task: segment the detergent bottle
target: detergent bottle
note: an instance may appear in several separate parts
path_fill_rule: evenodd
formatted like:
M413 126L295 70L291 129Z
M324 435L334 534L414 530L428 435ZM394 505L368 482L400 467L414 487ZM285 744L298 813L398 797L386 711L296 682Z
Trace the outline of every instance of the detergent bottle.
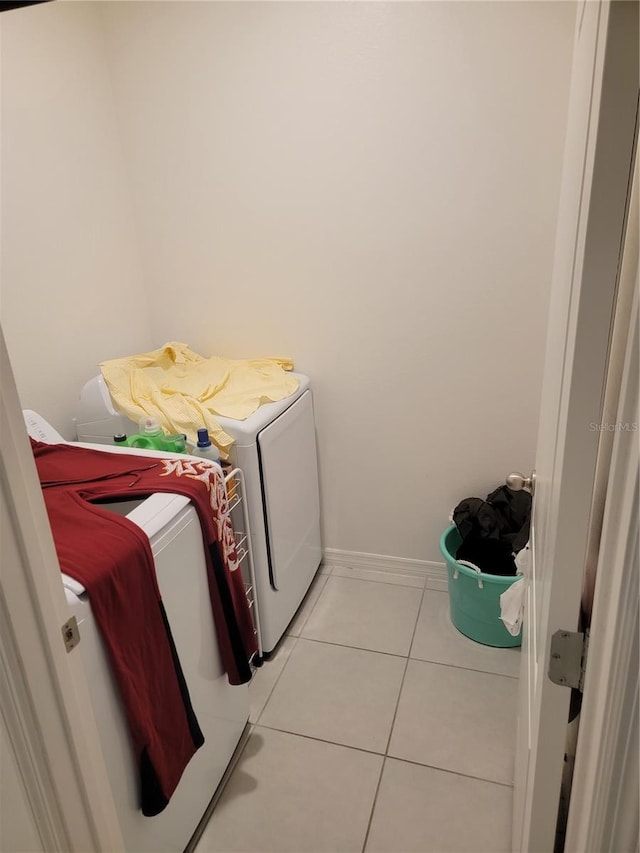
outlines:
M156 418L148 416L139 423L140 433L132 436L127 439L127 446L132 447L160 450L166 450L164 439L164 434Z
M220 462L220 455L218 449L211 441L209 437L208 430L205 428L201 428L197 430L198 440L196 445L192 452L194 455L203 457L215 462Z
M133 448L150 449L167 452L186 453L186 436L182 434L165 435L156 418L149 416L140 422L140 433L127 438L125 434L114 435L114 443Z
M173 434L171 435L166 435L165 438L166 450L177 453L187 453L187 438L185 434Z

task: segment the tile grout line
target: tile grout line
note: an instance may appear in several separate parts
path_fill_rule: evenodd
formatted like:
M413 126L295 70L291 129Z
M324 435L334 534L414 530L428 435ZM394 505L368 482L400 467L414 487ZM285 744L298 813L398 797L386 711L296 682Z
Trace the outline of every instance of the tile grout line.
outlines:
M425 590L423 590L410 642L400 686L389 733L385 750L385 757L388 756L388 752L398 711L403 688L410 659L410 656L417 628L424 599Z
M422 658L414 657L410 657L410 660L416 661L421 663L425 663L458 669L469 672L475 672L480 674L493 675L506 678L513 680L519 680L521 675L510 675L503 673L496 672L493 670L478 669L470 666L463 666L459 664L454 664Z
M387 759L414 766L426 768L455 776L509 789L513 789L513 783L499 781L458 771L432 764L428 764L409 759L401 758L350 744L341 743L316 736L286 729L277 728L264 724L253 724L253 729L263 729L309 740L319 743L335 746L341 749L353 750L357 752L382 758L384 764Z
M298 642L299 637L294 637L290 635L285 635L294 641L292 647L283 665L266 697L265 701L253 725L257 725L259 722L270 699L289 661ZM263 662L263 666L269 663L269 661Z
M413 584L403 584L392 581L384 581L359 577L353 577L346 575L337 575L332 573L329 577L356 582L373 583L384 585L397 586L404 588L422 590L423 592L426 588L426 579L422 579L425 581L421 586ZM431 590L435 592L446 592L446 590ZM366 570L358 570L362 572ZM421 576L415 576L418 578Z
M476 667L419 657L415 657L411 654L417 628L416 622L410 645L409 655L407 655L397 652L391 652L380 649L374 649L369 647L359 646L311 637L303 636L301 632L298 636L290 634L286 636L311 642L334 646L344 648L351 648L357 650L396 657L406 658L407 657L411 660L442 666L446 666L467 671L499 676L512 679L519 680L520 674L513 675L489 669L481 669ZM487 647L501 651L508 651L499 647ZM423 597L427 589L423 590ZM418 619L420 612L418 611ZM422 606L422 600L420 606Z
M376 654L388 656L396 658L407 659L407 655L399 653L382 651L383 650L368 648L323 640L315 638L299 636L297 639L318 644L332 646L338 648L352 649L358 651L368 652L372 654Z
M331 574L325 574L325 580L318 594L314 603L306 617L300 626L298 636L300 638L303 630L309 620L326 588L329 578L334 576ZM298 614L300 609L304 606L304 598L291 622L293 622ZM314 578L314 583L318 576L317 574ZM293 636L292 634L287 636Z
M212 819L214 812L239 764L252 736L255 725L247 721L239 741L218 785L215 790L193 834L186 845L184 853L197 853L201 841Z
M257 728L264 728L265 730L283 733L294 737L298 737L316 742L335 746L339 748L352 750L369 755L375 756L381 758L385 757L384 753L358 746L334 741L315 735L311 735L288 729L278 728L274 726L262 723L253 725Z
M389 748L396 719L407 670L409 665L410 655L419 620L426 589L426 585L423 589L409 646L404 669L393 715L379 777L374 796L368 821L362 848L362 853L364 853L367 845L381 784L382 778L388 755Z
M383 774L386 762L386 756L383 756L379 775L368 820L366 829L362 845L361 852L362 853L366 850L372 822L373 816L377 802Z
M401 758L390 755L385 755L385 761L388 759L418 767L422 767L434 770L438 772L447 773L455 776L501 787L514 790L514 782L504 782L454 770L436 765L423 763L411 759Z
M419 575L404 575L404 577L410 577L422 581L422 584L411 583L413 584L403 583L396 580L383 580L379 578L360 577L356 577L346 574L338 574L332 573L331 576L345 580L350 580L363 582L376 583L386 585L401 586L406 588L425 589L428 578L423 577ZM377 572L369 570L357 569L361 573L378 574ZM385 573L390 576L393 573ZM349 571L345 567L344 571ZM432 590L436 592L441 590Z

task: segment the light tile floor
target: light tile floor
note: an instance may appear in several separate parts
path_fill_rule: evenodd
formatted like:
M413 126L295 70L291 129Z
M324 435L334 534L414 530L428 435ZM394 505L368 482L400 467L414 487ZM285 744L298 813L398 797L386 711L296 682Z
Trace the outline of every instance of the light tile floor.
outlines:
M305 853L497 853L510 850L512 792L519 649L490 649L465 638L450 624L447 594L439 583L385 572L323 567L275 654L258 670L250 687L252 731L197 846L197 853Z

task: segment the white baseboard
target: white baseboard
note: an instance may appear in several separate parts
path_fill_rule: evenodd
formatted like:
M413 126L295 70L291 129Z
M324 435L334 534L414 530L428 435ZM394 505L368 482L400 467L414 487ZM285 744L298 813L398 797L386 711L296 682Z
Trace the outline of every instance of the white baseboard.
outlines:
M431 561L420 560L327 548L323 554L323 564L328 567L333 566L375 572L383 572L391 575L396 574L423 579L427 587L437 589L447 589L447 572L445 564Z

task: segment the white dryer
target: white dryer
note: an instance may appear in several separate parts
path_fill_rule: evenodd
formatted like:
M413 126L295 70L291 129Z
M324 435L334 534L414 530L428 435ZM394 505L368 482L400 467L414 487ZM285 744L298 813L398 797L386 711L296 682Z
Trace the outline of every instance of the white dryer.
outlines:
M292 395L280 401L264 404L245 420L219 418L222 428L236 440L232 450L232 462L244 472L246 495L256 581L256 595L263 651L267 655L271 653L293 618L308 589L321 561L319 488L312 393L309 377L293 372L300 385ZM116 412L103 377L95 376L82 389L76 422L78 440L111 443L116 432L135 433L138 427Z
M167 808L156 817L145 817L139 809L138 777L132 756L126 719L99 631L93 618L89 601L82 584L63 574L62 578L71 615L76 615L81 639L75 652L80 656L87 681L104 757L127 852L144 853L178 853L185 849L197 828L221 780L245 729L249 714L248 685L230 686L222 664L210 605L206 565L199 518L187 497L156 492L147 499L101 505L126 516L143 529L150 539L160 591L191 699L205 742L189 762ZM33 411L24 411L28 434L40 441L55 442L64 440ZM97 449L159 456L157 452L92 444Z
M251 533L262 644L265 654L271 653L296 613L321 562L320 514L318 475L312 393L308 377L295 373L301 384L296 392L283 400L261 405L256 412L244 421L218 418L224 430L236 440L232 450L234 463L244 472Z

